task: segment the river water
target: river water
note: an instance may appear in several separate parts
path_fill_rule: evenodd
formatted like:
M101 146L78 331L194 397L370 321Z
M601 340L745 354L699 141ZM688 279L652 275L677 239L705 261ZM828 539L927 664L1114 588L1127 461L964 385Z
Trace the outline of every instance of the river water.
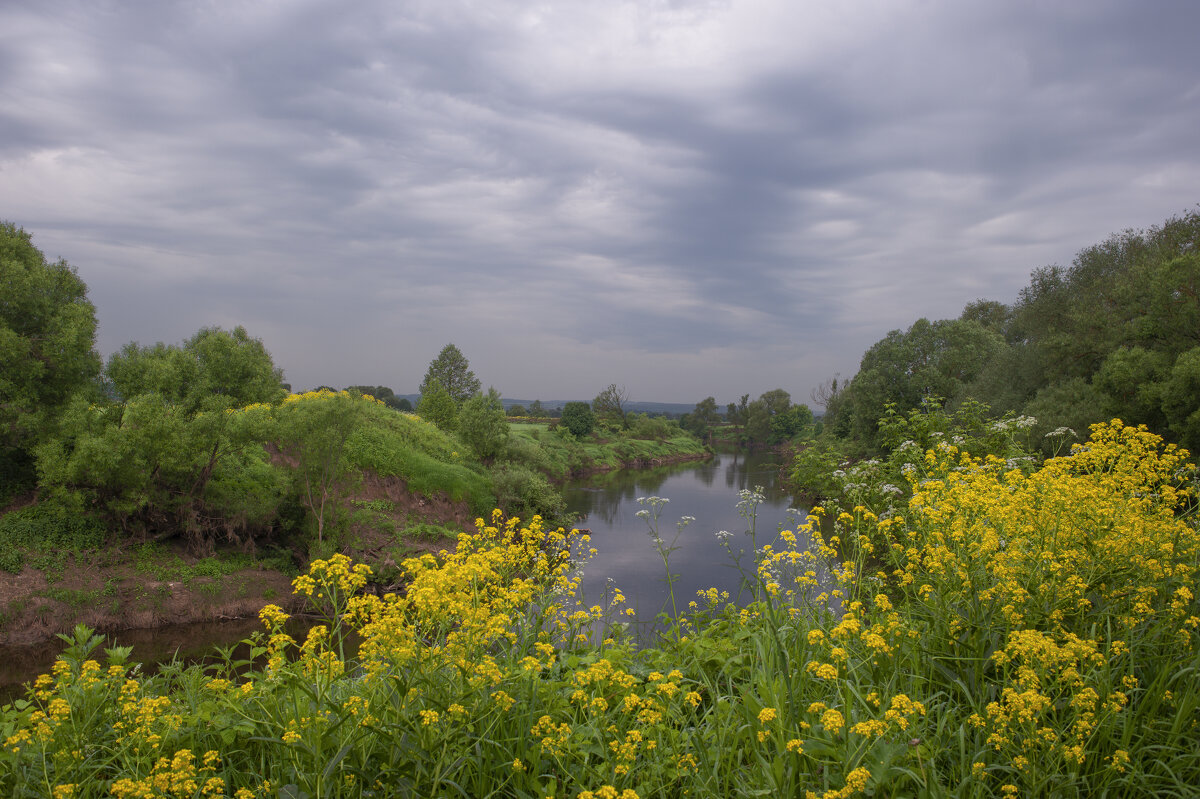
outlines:
M666 546L673 546L668 559L670 573L678 575L673 587L676 604L682 612L698 591L712 587L729 592L732 600L744 604L750 597L742 572L753 574L753 549L772 542L781 528L796 530L797 516L792 498L779 486L780 454L738 451L715 454L710 460L655 468L615 471L569 482L564 491L569 510L583 517L578 526L589 530L596 554L584 567L582 586L586 603L606 605L612 588L620 588L640 625L649 625L660 612L671 610L666 569L653 541L647 521L636 514L649 506L637 503L639 497L663 496L669 500L660 510L658 531ZM754 539L749 535L750 521L738 513L739 492L762 486L763 501L757 507ZM728 531L728 549L722 546L716 533ZM677 526L682 516L695 517L680 531ZM807 508L801 506L798 520L802 523ZM800 535L798 542L802 549L807 544ZM743 551L740 563L734 556Z

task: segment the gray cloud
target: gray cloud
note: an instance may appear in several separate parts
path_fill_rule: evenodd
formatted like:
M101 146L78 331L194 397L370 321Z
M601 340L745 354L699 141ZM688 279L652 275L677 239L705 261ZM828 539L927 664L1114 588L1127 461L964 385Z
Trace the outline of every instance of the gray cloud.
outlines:
M1081 5L857 2L825 7L768 0L719 2L359 3L351 9L312 0L273 4L52 2L10 2L0 9L0 216L26 226L44 252L77 265L97 305L105 354L130 341L181 340L203 324L242 325L264 340L297 387L376 382L414 391L428 362L448 340L460 345L482 379L514 397L587 397L614 380L642 400L693 401L712 393L722 402L782 385L798 399L832 373L853 374L860 354L889 330L923 317L948 318L979 296L1011 302L1031 271L1127 227L1152 225L1197 203L1200 70L1191 41L1200 13L1191 2Z

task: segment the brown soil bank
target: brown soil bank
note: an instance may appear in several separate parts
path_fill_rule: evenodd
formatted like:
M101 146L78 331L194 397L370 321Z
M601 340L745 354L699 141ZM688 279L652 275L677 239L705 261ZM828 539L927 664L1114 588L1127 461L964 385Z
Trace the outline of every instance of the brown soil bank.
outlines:
M274 602L290 612L300 609L292 593L291 576L278 570L251 563L237 570L198 568L205 559L188 552L180 545L163 547L150 558L138 557L136 544L127 543L77 555L64 555L45 571L26 564L18 575L0 571L0 646L26 646L48 641L82 623L101 633L254 617L263 606ZM375 509L365 517L360 513L345 537L343 552L380 570L393 570L403 558L415 553L453 547L453 540L406 539L402 531L412 524L425 523L470 530L474 518L467 504L442 497L425 497L409 492L403 480L366 474L356 494L345 503L348 515L370 502Z
M213 577L198 576L188 579L160 580L116 559L123 557L121 551L105 551L81 557L66 556L61 577L52 583L43 572L27 566L18 574L0 573L0 645L27 645L49 640L81 623L102 632L196 622L225 620L252 616L270 601L287 606L291 600L291 579L280 572L259 568L248 568ZM185 567L189 562L181 555Z

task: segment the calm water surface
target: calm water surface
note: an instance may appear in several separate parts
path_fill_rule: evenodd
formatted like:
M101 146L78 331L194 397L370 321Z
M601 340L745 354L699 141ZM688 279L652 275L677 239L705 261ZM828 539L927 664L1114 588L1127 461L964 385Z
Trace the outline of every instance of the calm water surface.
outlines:
M637 517L639 497L659 496L669 499L659 516L659 532L669 546L677 533L677 523L684 515L696 518L677 535L669 560L671 573L678 575L674 587L676 601L682 611L699 590L715 587L744 602L750 598L737 563L716 537L719 530L733 534L728 543L734 554L744 550L740 565L752 574L754 544L748 532L751 523L736 510L740 491L763 486L764 501L759 505L755 527L758 547L773 541L780 528L795 530L797 525L793 499L779 487L780 455L770 452L734 452L717 454L710 460L657 468L611 472L567 483L564 491L569 510L584 516L577 526L591 530L591 544L598 552L584 568L583 587L588 604L603 603L613 585L621 589L641 624L652 621L659 612L670 609L664 565L653 544L646 519ZM800 507L800 522L808 507ZM801 537L798 543L803 549L808 543Z

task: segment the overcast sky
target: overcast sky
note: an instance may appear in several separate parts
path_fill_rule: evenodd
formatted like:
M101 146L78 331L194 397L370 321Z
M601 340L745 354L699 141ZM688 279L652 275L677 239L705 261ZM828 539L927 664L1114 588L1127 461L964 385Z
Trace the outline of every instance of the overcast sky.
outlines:
M242 0L4 0L0 5L0 217L25 227L50 259L66 258L87 282L99 317L98 347L105 356L129 341L177 343L203 326L242 326L265 343L293 386L379 384L414 393L430 361L448 341L465 352L478 377L511 398L588 399L609 383L624 384L633 400L691 402L713 394L721 404L780 386L800 401L835 372L850 377L870 344L921 317L950 318L977 297L1011 302L1037 266L1070 262L1078 250L1123 229L1155 225L1200 203L1200 2L1047 2L716 0L529 2Z

